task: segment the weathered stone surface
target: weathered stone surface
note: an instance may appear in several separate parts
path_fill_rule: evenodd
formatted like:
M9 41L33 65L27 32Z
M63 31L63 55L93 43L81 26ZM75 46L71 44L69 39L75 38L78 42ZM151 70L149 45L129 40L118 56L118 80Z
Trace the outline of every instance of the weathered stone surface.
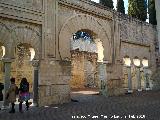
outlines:
M53 104L60 104L68 102L70 102L70 89L69 85L60 85L56 84L58 85L40 85L39 88L39 105L41 106Z
M116 80L112 79L110 80L108 80L107 83L107 92L108 96L119 95L124 94L125 91L123 85L122 87L123 82L122 84L123 81L120 79L114 79Z
M72 88L77 88L94 87L98 87L97 71L96 67L97 69L97 63L96 65L97 59L97 55L96 53L92 53L77 51L72 51L72 57L71 61L72 61L71 75L72 73L71 77L72 75L70 82L71 89Z
M34 10L42 11L43 7L43 0L35 0L37 1L31 0L0 0L0 3L3 4L7 4L11 6L21 7L22 8Z
M88 56L78 56L74 59L72 59L71 44L71 39L76 32L82 30L89 31L96 43L96 40L100 41L102 44L104 58L102 58L106 67L106 73L103 73L108 95L115 95L122 94L127 87L126 73L122 71L124 66L123 61L123 57L128 56L131 58L131 66L133 66L133 58L137 57L142 61L143 58L147 58L149 62L149 69L153 74L156 69L156 58L158 55L156 45L157 47L157 32L154 26L144 22L134 19L111 10L107 9L100 5L90 1L81 0L77 1L73 0L20 0L0 0L0 45L4 45L6 49L5 58L15 58L16 56L14 53L15 47L20 43L32 46L35 50L36 54L34 59L39 61L39 66L37 66L38 72L39 72L37 77L39 86L39 100L38 102L40 106L45 105L66 102L70 100L70 89L69 82L71 81L74 86L88 84L92 84L93 78L98 79L97 59L88 52L85 54ZM157 78L157 82L153 82L154 86L160 81ZM137 82L133 82L134 86L136 86ZM96 80L96 85L100 82ZM134 87L132 88L136 89L138 88Z

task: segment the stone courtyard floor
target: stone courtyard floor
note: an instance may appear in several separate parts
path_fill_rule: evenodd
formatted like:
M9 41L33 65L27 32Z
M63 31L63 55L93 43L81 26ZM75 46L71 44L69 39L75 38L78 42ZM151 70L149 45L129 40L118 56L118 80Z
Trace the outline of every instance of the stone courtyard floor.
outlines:
M83 91L79 92L77 91L73 93L72 94L72 102L60 105L55 105L40 107L31 107L29 111L24 111L24 113L20 113L18 112L18 108L16 108L16 112L17 113L13 114L8 113L8 110L0 110L0 120L132 120L136 119L141 120L160 120L160 91L156 91L136 92L132 94L131 94L114 97L107 97L95 94L95 91L92 92L88 91Z

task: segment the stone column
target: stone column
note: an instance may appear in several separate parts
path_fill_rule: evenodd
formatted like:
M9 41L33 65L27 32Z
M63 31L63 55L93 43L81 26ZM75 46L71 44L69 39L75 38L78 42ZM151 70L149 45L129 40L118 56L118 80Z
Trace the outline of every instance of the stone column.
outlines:
M137 79L137 87L138 91L142 91L141 87L141 83L140 72L140 67L137 67L136 75Z
M107 93L107 83L106 85L107 81L107 77L106 68L106 64L100 63L99 62L98 69L98 74L100 82L100 94L105 95L106 97Z
M144 86L145 90L149 90L150 88L149 79L149 75L147 71L148 70L145 66L144 68Z
M155 5L156 11L157 25L158 38L159 46L160 49L160 0L155 0ZM159 52L160 54L160 50L159 48Z
M34 60L32 61L32 65L34 68L34 74L33 87L33 104L36 106L38 106L38 87L39 73L39 60Z
M128 78L128 93L132 93L133 92L132 89L132 80L131 76L132 78L131 73L131 66L127 66Z
M4 72L5 70L4 77L4 90L3 99L4 103L3 101L3 106L5 109L8 105L9 107L9 104L6 100L6 93L9 88L10 84L11 69L11 62L12 64L13 60L9 58L3 58L2 60L4 63L4 70L5 68Z

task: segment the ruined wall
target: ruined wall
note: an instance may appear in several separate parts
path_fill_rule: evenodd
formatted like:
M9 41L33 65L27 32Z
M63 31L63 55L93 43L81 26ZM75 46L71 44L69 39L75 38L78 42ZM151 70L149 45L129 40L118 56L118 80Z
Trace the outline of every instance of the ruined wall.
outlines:
M144 90L144 74L143 70L142 59L147 58L149 62L149 67L147 68L153 72L151 73L154 73L156 69L156 54L155 47L157 39L157 32L155 26L152 25L127 16L124 16L120 14L118 14L117 17L118 17L117 21L119 22L119 31L120 43L121 61L123 57L128 56L130 57L132 62L131 65L132 81L132 85L133 89L137 89L137 85L136 72L137 70L133 62L133 60L136 56L137 57L139 58L141 62L140 66L141 70L141 76L140 74L142 84L141 86ZM126 88L128 83L127 78L127 71L125 67L123 67L123 74L124 84L123 82L124 88ZM153 81L150 81L151 84L153 84ZM152 86L153 88L155 87L153 86Z
M72 61L71 67L72 65L71 69L71 73L72 77L71 76L70 84L71 88L84 88L85 86L85 70L84 72L85 68L85 64L84 66L85 62L85 57L86 59L85 54L85 52L80 52L76 51L78 52L72 52L72 56L71 63Z
M67 0L59 1L58 18L60 19L59 24L60 37L59 38L60 42L60 46L63 46L64 42L67 45L60 50L61 56L63 58L70 58L70 54L69 51L70 47L67 47L70 43L69 39L72 37L71 32L73 34L79 30L84 29L89 29L93 31L97 36L95 34L95 38L103 35L102 31L105 31L106 36L100 38L102 42L104 49L104 61L106 64L106 70L107 74L106 83L108 88L107 89L109 95L115 95L124 93L123 88L127 85L126 81L124 84L123 67L123 58L126 54L132 59L137 56L141 61L145 56L149 61L150 70L155 71L156 66L155 59L155 48L156 32L155 28L151 25L137 20L138 19L129 18L128 16L124 16L119 13L112 11L108 10L104 10L104 8L100 6L93 4L88 5L88 1L76 3L77 2ZM101 28L95 24L94 18L100 24L103 29L101 30L96 30ZM136 84L134 81L133 84L134 88L136 88ZM94 16L95 17L90 19L90 16ZM97 10L92 10L92 7L96 9ZM63 51L67 50L68 53ZM98 10L99 14L96 14ZM88 6L84 8L83 6ZM81 9L76 9L79 7Z
M149 24L144 23L121 16L115 12L104 8L104 7L87 0L79 0L78 2L74 0L15 0L0 0L0 25L1 29L0 34L0 43L7 46L7 57L12 58L14 57L13 51L15 46L20 42L24 43L28 43L34 46L37 54L35 59L39 60L39 64L38 69L39 73L38 78L39 104L40 106L45 105L58 103L62 103L70 101L70 90L69 81L71 78L71 64L70 41L73 34L80 30L86 29L92 31L93 39L98 39L102 42L104 49L104 62L106 65L106 72L105 76L107 76L105 81L107 86L106 88L109 95L117 95L123 93L123 58L126 54L132 58L137 56L141 59L146 56L149 60L149 65L151 70L154 71L155 69L155 50L154 41L156 38L156 33L155 29ZM90 74L87 69L83 69L88 71L87 72L83 71L83 74ZM95 60L94 62L94 67L96 65ZM85 63L83 63L88 65L88 61Z
M71 70L71 74L70 87L73 88L88 88L86 87L91 88L98 87L97 70L98 72L97 67L97 54L95 53L91 53L84 51L85 52L81 51L73 51L71 52L72 56L71 63L72 61Z
M16 83L19 87L19 84L21 80L22 77L26 77L28 80L30 84L30 92L32 92L33 84L33 69L32 64L29 59L30 59L29 56L23 56L26 58L22 59L23 55L20 56L21 60L17 60L19 59L18 57L16 48L18 44L22 43L22 44L24 43L30 46L31 47L35 48L37 58L38 60L38 55L39 57L41 46L40 48L41 40L40 36L41 32L41 26L37 25L38 24L30 23L25 21L15 20L7 18L0 17L0 21L1 25L0 26L1 27L0 38L1 42L0 40L1 45L5 47L5 55L2 59L1 57L1 71L0 82L4 83L4 77L5 79L4 72L4 63L3 59L6 58L11 59L13 60L11 66L11 77L15 77L16 79ZM17 66L19 65L23 66L21 67ZM2 58L2 55L1 56Z
M42 105L59 104L65 103L70 101L70 90L69 81L71 78L71 62L67 61L58 61L47 59L49 60L41 61L40 72L39 74L41 75L39 79L39 105Z
M104 45L102 46L106 48L104 51L104 60L111 62L112 62L112 56L111 58L113 44L112 43L112 16L113 14L109 11L105 11L104 9L96 7L89 2L89 3L84 2L77 2L66 0L60 0L59 3L58 11L57 16L58 14L58 19L59 43L59 47L62 49L59 49L59 53L57 53L58 57L60 57L63 59L68 58L70 59L71 58L70 49L71 39L73 34L80 30L86 30L91 31L93 36L96 39L100 39ZM77 7L80 6L82 7Z

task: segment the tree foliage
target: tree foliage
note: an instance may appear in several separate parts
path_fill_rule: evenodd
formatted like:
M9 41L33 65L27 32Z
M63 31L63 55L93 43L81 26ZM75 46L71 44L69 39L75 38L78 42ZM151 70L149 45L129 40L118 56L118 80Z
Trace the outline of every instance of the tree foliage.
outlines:
M139 19L143 21L146 21L147 17L147 1L145 0L129 0L128 15Z
M103 5L108 7L112 9L114 8L113 3L113 1L111 0L100 0L100 3Z
M117 3L117 11L125 14L125 12L124 1L122 0L118 0Z
M157 25L156 14L155 4L155 0L149 0L148 3L148 7L149 19L149 23L154 24L152 25Z

